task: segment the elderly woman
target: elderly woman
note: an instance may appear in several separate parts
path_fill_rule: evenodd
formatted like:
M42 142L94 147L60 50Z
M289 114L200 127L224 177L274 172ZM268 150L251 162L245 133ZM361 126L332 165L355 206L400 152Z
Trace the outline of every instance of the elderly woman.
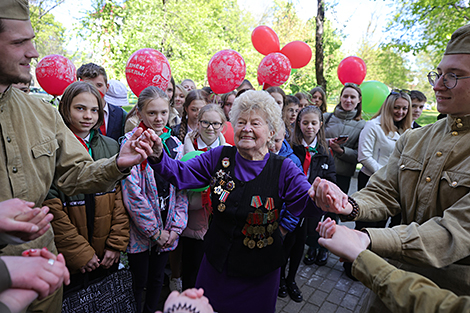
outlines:
M204 256L198 275L196 286L204 288L204 292L217 312L275 312L275 306L279 284L280 270L283 261L281 228L285 222L280 213L283 202L291 215L298 216L305 210L311 215L322 214L308 195L309 185L305 175L296 167L292 161L269 152L268 144L283 125L280 108L269 94L263 91L247 91L235 100L229 119L234 122L234 134L235 147L218 147L184 163L168 158L162 151L162 146L157 139L154 155L147 160L154 170L180 189L190 189L202 187L210 184L213 215L211 224L205 237Z

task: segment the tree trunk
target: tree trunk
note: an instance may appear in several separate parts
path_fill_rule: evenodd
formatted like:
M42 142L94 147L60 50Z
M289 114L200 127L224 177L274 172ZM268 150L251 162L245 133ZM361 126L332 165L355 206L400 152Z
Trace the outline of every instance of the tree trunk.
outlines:
M323 44L324 22L324 14L325 16L324 7L324 0L317 0L317 5L316 28L316 37L315 54L315 58L316 76L317 84L321 86L326 90L326 81L324 75L324 53Z

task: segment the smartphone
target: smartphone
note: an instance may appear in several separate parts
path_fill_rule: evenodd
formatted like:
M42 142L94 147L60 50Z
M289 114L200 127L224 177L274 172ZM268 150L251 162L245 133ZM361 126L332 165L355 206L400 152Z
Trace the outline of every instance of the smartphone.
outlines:
M347 138L350 136L346 135L341 135L338 137L338 141L343 140L349 139Z

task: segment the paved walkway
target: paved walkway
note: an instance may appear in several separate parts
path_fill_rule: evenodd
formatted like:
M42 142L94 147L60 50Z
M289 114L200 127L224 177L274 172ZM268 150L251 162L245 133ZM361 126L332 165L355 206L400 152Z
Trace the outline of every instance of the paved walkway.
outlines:
M299 303L292 301L288 295L286 298L278 298L276 309L276 313L295 313L299 312L308 313L314 313L318 312L325 313L346 313L359 312L364 298L368 290L362 283L352 280L346 276L339 258L334 255L330 254L327 265L323 266L312 265L308 266L301 262L296 278L296 282L302 292L303 297L303 301ZM357 179L353 178L352 180L349 194L355 193L357 186ZM354 229L354 222L346 222L341 224Z

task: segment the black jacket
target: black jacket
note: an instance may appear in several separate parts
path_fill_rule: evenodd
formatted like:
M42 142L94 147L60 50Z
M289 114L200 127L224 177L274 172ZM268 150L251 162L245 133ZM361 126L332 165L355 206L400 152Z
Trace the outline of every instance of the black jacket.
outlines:
M329 151L325 151L323 147L319 146L318 153L313 156L310 165L310 172L308 180L312 184L317 176L323 179L326 179L336 184L336 173L334 160ZM300 145L294 145L293 149L295 154L300 160L302 165L304 161L306 156L306 150L304 146Z

